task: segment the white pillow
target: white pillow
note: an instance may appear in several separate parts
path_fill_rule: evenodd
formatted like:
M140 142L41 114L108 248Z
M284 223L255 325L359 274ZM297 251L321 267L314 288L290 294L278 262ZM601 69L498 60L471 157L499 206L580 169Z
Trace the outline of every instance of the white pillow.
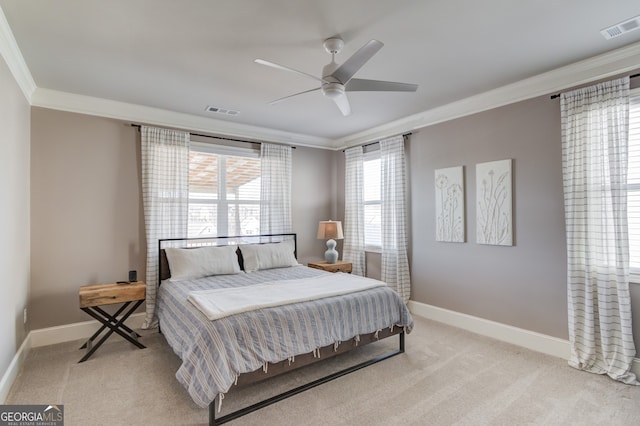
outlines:
M203 247L190 249L172 248L166 248L165 251L169 265L171 276L170 280L175 281L198 278L213 275L236 274L241 273L236 252L237 246L224 246L220 247Z
M298 264L294 254L294 244L293 240L288 240L283 242L266 244L259 244L241 245L239 246L242 253L245 272L250 272L267 269L283 267L297 266Z

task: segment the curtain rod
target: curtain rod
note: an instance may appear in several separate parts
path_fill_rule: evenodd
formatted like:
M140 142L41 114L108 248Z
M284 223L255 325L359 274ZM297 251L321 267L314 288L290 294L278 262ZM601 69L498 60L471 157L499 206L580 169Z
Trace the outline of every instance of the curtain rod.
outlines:
M256 141L251 141L231 138L202 134L195 133L189 132L190 135L195 136L223 140L239 142L246 143L262 145L262 142ZM140 124L135 124L131 123L131 127L134 127L140 130L141 126ZM297 148L295 146L291 146L292 150Z
M379 141L373 141L375 142L371 142L365 143L361 145L355 145L348 148L352 148L357 146L360 146L364 148L369 146L374 145L379 143ZM402 134L401 136L405 137L413 135L412 134L412 132L407 132L409 133ZM345 152L346 149L343 149L342 152Z
M555 94L550 96L550 99L554 99L560 97L562 92L561 93ZM632 75L629 76L630 79L638 77L640 77L640 73Z

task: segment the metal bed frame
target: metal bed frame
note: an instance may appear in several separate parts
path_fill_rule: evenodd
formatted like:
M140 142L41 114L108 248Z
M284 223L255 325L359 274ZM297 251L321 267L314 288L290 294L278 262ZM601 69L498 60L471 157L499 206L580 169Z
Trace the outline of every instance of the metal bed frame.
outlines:
M216 418L216 402L220 400L219 394L209 405L209 425L218 425L223 424L318 386L405 352L405 337L403 328L399 327L396 332L390 331L388 337L398 334L398 349L374 357L350 367L346 368L305 384L286 391L274 396ZM230 236L216 237L159 239L158 244L158 287L162 280L167 278L170 273L167 260L163 250L163 243L183 241L197 241L204 242L208 240L214 242L219 240L228 241L240 241L252 239L258 239L259 243L264 239L269 239L271 243L273 238L292 238L294 242L294 254L297 259L297 233L285 233L281 234L270 234L250 236ZM303 356L310 356L308 361L301 363L289 369L285 367L281 371L268 375L262 374L258 380L248 380L246 384L254 383L306 366L333 356L348 352L354 348L345 348L335 353L333 344L319 349L319 352L326 350L328 355L324 359L312 357L310 353ZM378 336L372 333L366 336L370 341L362 341L360 347L378 340ZM240 378L253 375L255 372L241 374ZM192 247L207 246L204 244Z
M219 396L209 404L209 425L219 425L231 421L260 409L266 407L315 387L364 368L397 355L404 353L405 349L405 340L404 331L398 332L399 340L399 345L398 349L375 357L355 365L336 372L311 382L292 389L251 405L232 412L216 419L216 401L218 401ZM316 362L321 361L319 358Z

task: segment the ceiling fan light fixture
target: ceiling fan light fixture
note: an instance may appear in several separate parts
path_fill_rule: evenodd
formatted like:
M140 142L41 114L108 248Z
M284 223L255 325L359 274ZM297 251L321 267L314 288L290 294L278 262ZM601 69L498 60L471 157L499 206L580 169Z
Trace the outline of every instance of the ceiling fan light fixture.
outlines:
M325 97L332 99L337 98L345 94L345 88L343 84L337 83L327 83L322 85L322 92Z

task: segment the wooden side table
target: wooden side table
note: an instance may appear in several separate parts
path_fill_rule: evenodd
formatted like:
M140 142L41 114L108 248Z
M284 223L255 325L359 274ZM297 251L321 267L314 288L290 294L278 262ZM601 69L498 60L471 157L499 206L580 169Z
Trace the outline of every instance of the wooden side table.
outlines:
M90 285L79 287L79 303L82 310L102 324L99 330L85 342L81 349L87 348L87 352L79 362L84 362L115 332L139 348L146 348L138 340L139 335L124 323L129 316L142 304L146 296L146 285L142 280L128 284L119 284L115 283ZM102 309L101 306L122 303L124 304L112 315ZM94 340L107 328L109 329L94 346ZM133 306L127 310L132 302L135 302Z
M352 263L339 260L334 263L330 264L325 261L314 262L308 263L308 266L312 268L319 269L330 272L339 272L352 273Z

